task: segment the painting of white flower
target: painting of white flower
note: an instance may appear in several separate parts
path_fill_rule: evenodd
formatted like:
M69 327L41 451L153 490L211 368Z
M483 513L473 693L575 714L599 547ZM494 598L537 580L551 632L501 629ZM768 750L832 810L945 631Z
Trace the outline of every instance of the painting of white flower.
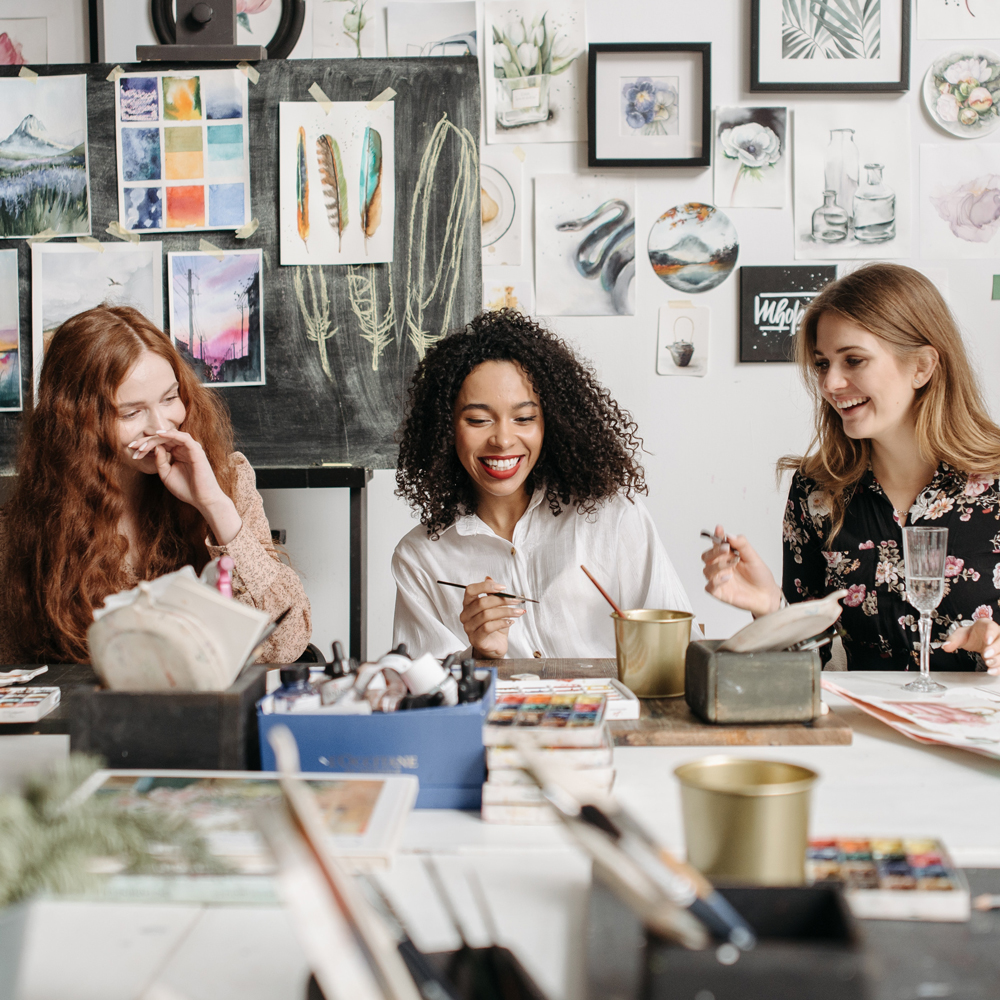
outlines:
M787 109L783 107L722 107L715 111L715 139L714 164L715 204L726 207L782 208L786 203L787 169L788 158L786 146L787 126Z

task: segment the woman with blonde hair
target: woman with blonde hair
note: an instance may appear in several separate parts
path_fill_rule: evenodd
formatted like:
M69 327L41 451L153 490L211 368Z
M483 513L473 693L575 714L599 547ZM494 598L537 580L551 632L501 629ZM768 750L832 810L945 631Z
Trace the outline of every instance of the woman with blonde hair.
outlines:
M232 447L232 430L226 406L216 392L200 384L167 336L135 310L127 307L98 307L70 318L56 331L47 349L33 409L26 416L13 495L0 512L0 561L4 583L0 591L0 663L75 662L88 660L86 634L95 610L109 595L189 564L198 572L212 558L226 553L234 560L233 593L238 600L285 619L263 646L263 662L292 662L301 654L310 637L310 605L295 571L278 560L250 463Z
M1000 672L1000 429L989 417L955 321L934 285L918 271L899 265L880 263L865 266L828 285L810 304L796 336L797 361L815 402L815 436L806 456L782 458L778 469L794 471L784 518L782 588L743 536L726 536L720 525L715 534L727 540L703 554L708 593L758 616L775 611L784 603L816 598L838 589L848 590L839 627L851 669L905 669L918 663L917 615L906 599L901 528L906 524L949 528L945 594L933 617L931 670L976 670L980 655L991 673Z

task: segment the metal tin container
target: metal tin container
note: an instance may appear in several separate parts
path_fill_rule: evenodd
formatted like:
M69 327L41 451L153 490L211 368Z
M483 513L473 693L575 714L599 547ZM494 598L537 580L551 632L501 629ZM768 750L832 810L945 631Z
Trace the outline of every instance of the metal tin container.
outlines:
M615 629L618 677L639 698L675 697L684 694L685 656L689 643L693 614L681 611L646 609L626 610L624 619L615 613L611 615Z
M688 862L711 879L758 885L798 885L804 883L811 786L819 776L810 769L789 763L716 755L683 765L674 771L681 785L681 799Z
M819 717L822 711L821 688L821 659L818 651L770 651L754 653L718 652L719 640L696 640L687 645L684 690L686 702L696 716L709 723L751 723L804 722Z

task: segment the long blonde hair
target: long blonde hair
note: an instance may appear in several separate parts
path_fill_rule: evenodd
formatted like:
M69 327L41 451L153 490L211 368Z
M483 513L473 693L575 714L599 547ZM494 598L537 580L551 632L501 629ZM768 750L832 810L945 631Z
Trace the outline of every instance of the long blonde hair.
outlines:
M841 417L821 395L814 355L819 317L831 311L881 338L900 360L913 359L916 352L929 346L937 350L938 362L929 380L915 394L916 437L922 459L946 463L964 473L994 475L1000 470L1000 429L989 416L957 326L943 298L931 281L914 269L894 264L873 262L827 285L807 308L796 337L796 360L814 401L814 437L805 456L785 456L777 462L779 471L795 470L828 490L832 503L832 528L828 541L835 537L843 523L847 502L870 464L871 447L869 439L850 439L844 431Z

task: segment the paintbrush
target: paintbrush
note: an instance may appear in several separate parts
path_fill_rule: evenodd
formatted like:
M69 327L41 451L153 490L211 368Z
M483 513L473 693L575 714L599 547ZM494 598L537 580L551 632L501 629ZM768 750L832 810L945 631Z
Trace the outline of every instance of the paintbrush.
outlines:
M503 592L493 592L490 596L496 596L509 599L534 603L540 603L540 601L521 595L515 595ZM440 580L436 580L437 584L449 586L465 590L468 585Z
M625 614L602 586L589 571L586 567L581 564L581 568L594 585L613 609L620 619L626 618Z

